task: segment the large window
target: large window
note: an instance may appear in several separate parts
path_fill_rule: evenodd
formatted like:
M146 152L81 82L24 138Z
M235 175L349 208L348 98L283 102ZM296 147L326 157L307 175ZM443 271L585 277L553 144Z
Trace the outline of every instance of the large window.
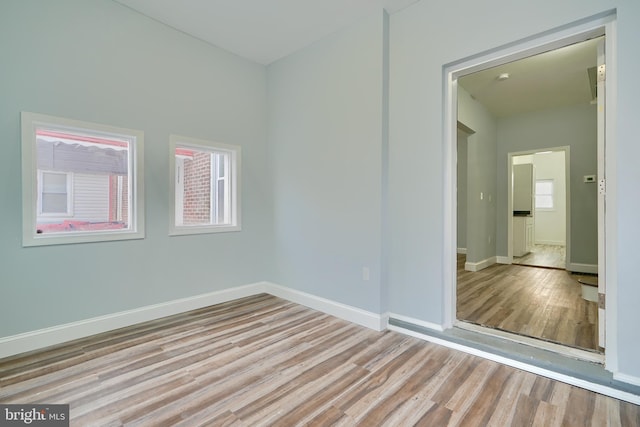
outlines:
M143 132L24 112L22 116L23 217L23 245L28 246L128 239L144 237L142 170Z
M239 176L240 162L240 147L172 135L170 141L172 196L172 213L171 234L175 235L219 232L240 230Z
M535 209L542 210L552 210L555 208L554 199L554 179L542 179L536 180L535 187Z

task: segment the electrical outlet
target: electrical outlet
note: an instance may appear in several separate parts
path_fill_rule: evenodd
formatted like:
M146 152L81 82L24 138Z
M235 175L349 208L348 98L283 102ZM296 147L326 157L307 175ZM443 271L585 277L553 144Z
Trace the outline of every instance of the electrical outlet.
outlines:
M368 267L363 267L362 270L362 280L365 281L369 281L370 279L370 271Z

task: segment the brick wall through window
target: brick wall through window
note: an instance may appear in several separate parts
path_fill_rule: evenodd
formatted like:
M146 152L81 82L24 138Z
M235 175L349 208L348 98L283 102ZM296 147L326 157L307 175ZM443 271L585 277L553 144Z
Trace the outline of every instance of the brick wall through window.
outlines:
M185 159L184 164L184 198L183 223L186 225L203 224L209 224L211 219L211 153L194 151L192 159Z

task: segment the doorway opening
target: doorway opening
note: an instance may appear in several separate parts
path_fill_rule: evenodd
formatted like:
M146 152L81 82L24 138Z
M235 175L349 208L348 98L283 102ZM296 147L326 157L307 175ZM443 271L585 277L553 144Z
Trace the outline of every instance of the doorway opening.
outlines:
M561 53L603 43L607 24L600 21L535 42L529 42L448 67L445 74L450 80L449 102L450 106L447 122L452 163L451 174L451 238L453 258L449 261L451 292L446 298L451 302L444 326L454 326L499 336L593 361L604 362L604 343L598 333L605 331L605 312L594 302L583 297L580 283L568 272L577 267L583 275L605 273L605 220L602 214L596 182L605 178L604 166L596 158L605 148L598 116L604 113L604 94L580 103L569 103L518 110L523 94L512 84L510 101L502 105L509 113L492 118L492 110L481 102L492 97L500 85L514 80L528 62L540 59L556 63ZM530 164L525 169L535 170L533 158L549 156L568 167L553 176L530 176L529 209L514 205L513 176L519 165ZM583 156L578 145L565 132L570 126L562 127L579 116L590 117L592 158L585 167L577 163ZM538 244L566 249L539 264L526 258ZM555 223L555 228L543 225L544 218L562 209L565 219ZM575 197L588 195L591 207L588 213L569 193L573 183ZM575 219L575 215L594 218L589 233L583 231L589 227ZM590 68L597 68L598 54L592 54L593 63L581 70L588 77ZM595 257L586 255L583 238L588 234L593 243L588 249ZM464 83L475 78L485 78L484 88ZM568 306L585 316L569 321ZM555 295L552 291L571 287L571 295ZM554 122L543 124L545 116L556 117ZM574 185L578 175L586 186ZM541 91L529 80L529 90ZM566 206L561 206L562 189L565 193ZM478 75L488 72L494 75L489 79ZM513 67L512 72L504 71L506 64ZM539 130L556 131L555 136ZM539 314L529 309L537 305ZM606 324L609 331L616 325ZM541 77L551 80L552 74ZM552 66L553 74L559 71Z
M568 161L570 157L570 146L523 153L509 153L508 189L511 193L512 206L510 210L513 215L508 219L512 221L511 233L508 237L512 251L512 264L527 266L566 270L567 248L571 241L567 236L567 215L570 204L570 188L566 185L570 180L570 173ZM595 205L591 208L596 209Z

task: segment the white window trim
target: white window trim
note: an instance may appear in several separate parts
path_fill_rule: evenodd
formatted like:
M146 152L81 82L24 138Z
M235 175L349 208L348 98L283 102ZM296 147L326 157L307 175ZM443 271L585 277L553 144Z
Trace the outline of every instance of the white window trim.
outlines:
M229 218L233 220L233 210L232 203L234 199L234 195L232 193L232 184L231 173L234 168L235 158L233 154L224 157L224 170L225 172L223 176L219 176L218 156L219 156L222 150L217 150L211 153L212 162L211 175L211 187L216 189L217 192L219 182L222 181L225 189L224 196L224 210L221 215L225 218ZM210 212L211 218L217 218L220 214L220 208L218 205L218 197L211 197L210 202Z
M534 196L534 205L537 198L537 183L542 181L547 182L551 182L552 186L552 191L550 195L552 200L552 207L550 208L533 206L536 211L540 211L551 212L557 210L556 203L556 187L555 180L552 178L546 179L542 179L536 179L534 184L534 188L536 188L536 193Z
M22 111L21 115L22 137L22 177L23 247L36 246L141 239L145 237L144 228L144 164L143 160L144 146L144 135L142 131L99 124ZM131 141L129 159L131 204L129 217L130 227L125 230L112 230L43 234L36 234L38 207L36 132L39 127L66 132L74 132L85 131L91 134L103 134L111 137L115 135Z
M193 138L177 135L170 135L169 143L170 185L170 224L169 235L174 236L226 232L241 231L241 146L231 145ZM176 225L176 166L175 155L176 147L190 148L195 150L228 153L230 157L225 173L229 190L226 194L225 207L231 220L231 224L209 225ZM211 213L215 214L215 203L212 196L211 201ZM215 179L212 167L212 184Z

